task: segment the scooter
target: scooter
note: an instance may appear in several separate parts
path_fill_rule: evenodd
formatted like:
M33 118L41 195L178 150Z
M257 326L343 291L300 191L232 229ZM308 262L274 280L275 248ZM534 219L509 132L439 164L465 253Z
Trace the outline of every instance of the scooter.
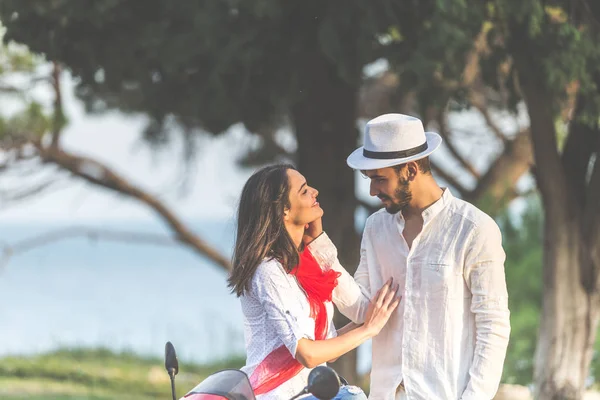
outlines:
M225 369L212 374L185 395L179 400L255 400L255 396L248 377L243 371L235 369ZM340 378L333 369L323 366L319 366L311 370L308 379L308 385L299 393L289 400L293 400L310 394L321 400L331 400L336 396L341 386ZM165 366L171 381L172 399L177 400L175 388L175 376L179 371L178 361L174 347L170 341L165 344Z

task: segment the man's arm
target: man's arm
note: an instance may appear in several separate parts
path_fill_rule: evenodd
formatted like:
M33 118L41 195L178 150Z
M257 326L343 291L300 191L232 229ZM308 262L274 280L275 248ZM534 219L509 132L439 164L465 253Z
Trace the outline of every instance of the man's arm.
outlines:
M369 237L370 225L369 220L367 220L361 244L360 255L360 261L356 271L354 275L354 279L361 289L364 295L368 298L372 296L372 288L370 283L369 270L368 260L367 255L366 243Z
M497 392L502 373L510 332L508 301L504 267L505 255L502 245L501 233L495 222L490 218L484 221L480 226L475 227L471 237L471 246L467 253L465 271L466 282L472 294L471 305L471 312L475 314L476 336L476 342L472 366L469 372L470 378L468 385L461 398L463 400L475 400L492 399Z

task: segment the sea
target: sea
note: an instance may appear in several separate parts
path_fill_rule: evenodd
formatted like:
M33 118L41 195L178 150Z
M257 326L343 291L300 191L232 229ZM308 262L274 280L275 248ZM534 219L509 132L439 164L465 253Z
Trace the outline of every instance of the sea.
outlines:
M226 272L211 261L183 246L168 240L155 243L138 242L114 237L126 232L134 239L138 233L167 239L171 233L160 223L132 221L111 222L79 225L71 223L5 223L0 230L0 244L4 251L0 271L0 356L38 354L61 348L107 348L118 352L128 351L143 355L162 357L167 340L173 343L181 360L202 363L207 363L245 354L242 313L239 301L226 287ZM234 235L234 219L222 219L191 221L193 230L222 253L231 257ZM359 348L359 371L367 372L370 364L370 342Z

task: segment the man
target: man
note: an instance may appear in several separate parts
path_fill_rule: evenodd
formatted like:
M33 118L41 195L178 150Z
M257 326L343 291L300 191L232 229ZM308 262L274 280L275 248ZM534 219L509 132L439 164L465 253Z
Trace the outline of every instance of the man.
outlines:
M484 400L493 398L499 385L510 332L509 314L504 269L505 254L502 247L500 230L494 220L474 206L453 196L448 188L440 188L431 174L428 156L438 148L442 141L440 135L425 131L420 119L400 114L387 114L368 121L363 145L347 158L348 166L360 171L370 179L370 195L380 198L385 208L368 217L363 234L360 263L354 277L364 295L372 298L377 290L391 277L400 285L401 303L381 333L372 340L372 362L370 400L410 399L437 400ZM332 245L324 234L309 246L325 264ZM360 317L355 313L347 316L360 323Z

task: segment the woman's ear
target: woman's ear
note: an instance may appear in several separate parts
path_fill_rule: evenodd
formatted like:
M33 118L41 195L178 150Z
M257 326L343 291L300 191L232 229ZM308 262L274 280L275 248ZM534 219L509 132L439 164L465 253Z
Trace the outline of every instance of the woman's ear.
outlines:
M289 209L284 209L284 213L283 217L284 221L290 220L289 219Z

